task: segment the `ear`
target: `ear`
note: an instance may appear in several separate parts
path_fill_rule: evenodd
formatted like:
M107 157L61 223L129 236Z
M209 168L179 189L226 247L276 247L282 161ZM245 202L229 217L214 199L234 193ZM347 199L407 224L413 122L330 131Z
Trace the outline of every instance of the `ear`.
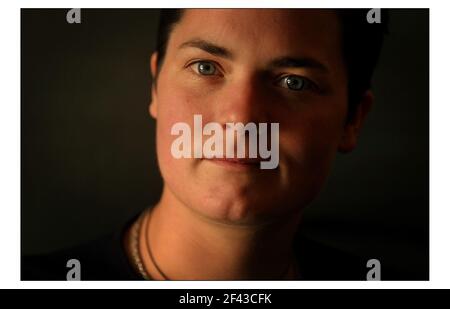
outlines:
M150 66L153 82L152 81L151 92L151 101L149 105L149 113L152 117L156 119L157 117L157 101L156 86L157 66L157 61L158 57L157 52L153 52L151 56L150 62Z
M338 150L342 153L347 153L352 151L356 146L358 137L362 128L365 119L367 115L372 107L374 100L374 96L372 91L368 90L363 96L360 102L357 107L354 115L352 119L345 125L341 140L338 146Z

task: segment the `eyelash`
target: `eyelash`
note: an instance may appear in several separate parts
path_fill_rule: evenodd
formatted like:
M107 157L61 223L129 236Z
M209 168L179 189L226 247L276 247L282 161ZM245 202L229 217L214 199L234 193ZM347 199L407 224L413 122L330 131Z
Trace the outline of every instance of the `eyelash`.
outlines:
M185 66L192 69L196 75L205 77L222 76L220 65L213 61L207 60L196 60L192 62ZM279 85L283 81L290 77L295 77L303 80L305 84L302 88L298 90L289 88L289 86L281 87L295 92L301 92L307 90L318 90L317 85L309 79L305 77L298 75L292 74L288 74L290 75L286 75L279 77L275 83L275 85ZM202 74L198 71L198 67L194 68L193 66L201 64L202 63L209 64L213 66L215 70L214 74Z
M185 67L187 67L191 68L194 72L195 73L200 76L210 77L215 76L223 76L223 74L217 74L219 71L219 73L221 72L220 65L219 66L216 62L207 60L198 60L191 62ZM207 75L209 74L202 74L196 70L193 66L201 64L202 63L209 64L213 66L216 72L214 73L216 74Z
M309 90L318 90L318 88L316 84L309 79L305 77L298 75L292 74L288 74L290 75L285 75L279 78L278 79L275 84L278 85L282 82L287 80L287 78L291 78L295 77L296 78L301 79L304 84L301 89L290 89L288 85L280 87L293 91L298 92Z

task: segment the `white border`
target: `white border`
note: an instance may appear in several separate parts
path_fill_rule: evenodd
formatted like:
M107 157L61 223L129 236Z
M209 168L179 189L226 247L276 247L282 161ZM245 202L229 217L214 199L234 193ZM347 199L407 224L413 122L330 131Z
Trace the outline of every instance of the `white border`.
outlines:
M48 1L17 1L4 3L0 12L2 46L1 50L1 74L2 94L0 116L0 140L1 144L0 181L0 288L191 288L257 288L354 288L358 289L371 288L449 288L450 262L449 240L450 202L448 196L450 185L446 183L450 170L449 124L450 104L448 91L449 87L447 75L450 70L449 62L450 52L448 36L450 8L444 1L403 1L399 0L363 1L349 0L333 1L258 1L244 3L240 1L213 2L201 1L164 1L165 7L341 7L430 8L430 74L431 87L430 124L430 185L430 222L431 226L430 253L430 282L334 282L244 281L224 282L208 281L146 282L20 282L20 112L20 8L70 8L74 7L91 8L115 7L126 8L147 8L150 1L110 1L106 7L103 1Z

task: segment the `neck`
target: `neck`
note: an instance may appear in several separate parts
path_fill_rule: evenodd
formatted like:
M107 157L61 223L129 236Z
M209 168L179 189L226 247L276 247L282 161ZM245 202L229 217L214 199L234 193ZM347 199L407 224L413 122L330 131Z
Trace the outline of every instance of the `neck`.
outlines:
M293 271L294 263L292 245L294 236L301 215L294 216L290 214L278 221L259 225L239 225L222 223L204 217L190 209L175 198L166 188L161 199L144 222L139 244L143 262L147 271L152 278L159 280L165 279L155 266L155 262L167 278L174 280L233 280L264 279L268 280L289 279L294 279L295 275ZM148 242L154 259L150 258ZM150 219L149 224L145 224Z

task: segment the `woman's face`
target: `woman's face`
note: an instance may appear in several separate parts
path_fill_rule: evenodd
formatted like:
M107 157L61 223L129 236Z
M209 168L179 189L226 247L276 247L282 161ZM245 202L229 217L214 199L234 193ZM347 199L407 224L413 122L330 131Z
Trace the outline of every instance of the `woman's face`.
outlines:
M152 97L150 112L157 120L157 154L166 189L185 205L210 219L242 224L258 223L266 219L297 212L302 209L317 195L327 176L336 153L341 148L352 149L344 124L347 111L347 78L341 50L338 18L332 11L239 9L207 10L187 10L171 32L165 56ZM227 123L279 123L279 166L275 169L261 169L253 165L229 163L197 158L175 159L171 152L172 142L178 137L171 134L172 125L184 121L194 130L194 115L202 115L203 124L215 121L225 128ZM156 62L154 57L151 68L155 71Z

